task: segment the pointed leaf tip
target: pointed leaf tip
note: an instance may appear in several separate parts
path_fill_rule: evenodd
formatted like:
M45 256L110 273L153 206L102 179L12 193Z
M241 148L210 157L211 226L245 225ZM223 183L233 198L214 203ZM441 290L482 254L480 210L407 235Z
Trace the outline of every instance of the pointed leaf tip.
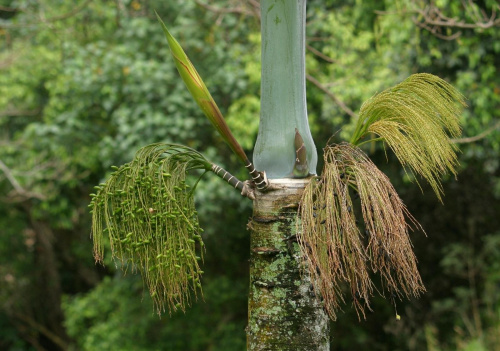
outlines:
M162 26L164 32L173 58L178 71L187 88L198 105L212 124L237 156L246 164L249 162L242 148L233 136L218 107L202 79L177 40L173 37L159 15L155 12L159 21Z

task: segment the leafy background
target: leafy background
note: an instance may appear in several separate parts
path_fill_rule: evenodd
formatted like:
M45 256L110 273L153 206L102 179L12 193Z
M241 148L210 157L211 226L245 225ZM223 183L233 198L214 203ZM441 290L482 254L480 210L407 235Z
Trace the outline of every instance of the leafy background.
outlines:
M256 1L100 0L71 2L60 0L0 0L0 350L244 350L248 283L248 234L246 227L252 205L218 179L207 177L199 186L196 198L207 249L204 267L204 300L196 302L187 312L157 317L139 276L120 273L109 258L105 267L95 266L91 252L89 204L93 186L105 179L112 165L127 163L139 147L157 141L188 144L244 179L245 173L190 98L168 55L168 47L152 9L156 9L189 54L244 148L250 156L259 123L260 45L259 21L252 10ZM377 300L367 319L359 322L349 302L331 329L332 350L497 350L500 344L500 135L497 128L500 115L500 31L498 25L487 28L442 27L435 34L419 25L423 20L418 11L432 4L449 17L473 23L480 10L491 16L497 1L487 0L474 2L389 0L308 0L307 71L331 96L310 81L307 86L310 124L319 152L333 133L337 142L348 136L354 126L350 110L356 112L364 100L416 72L434 73L452 83L468 98L469 109L463 115L464 136L475 136L485 131L493 131L474 142L461 144L459 178L445 179L444 207L424 183L421 190L397 165L392 154L371 146L365 149L391 179L410 210L425 228L427 237L420 233L411 234L427 294L418 300L396 302L401 321L396 320L394 307L387 300Z

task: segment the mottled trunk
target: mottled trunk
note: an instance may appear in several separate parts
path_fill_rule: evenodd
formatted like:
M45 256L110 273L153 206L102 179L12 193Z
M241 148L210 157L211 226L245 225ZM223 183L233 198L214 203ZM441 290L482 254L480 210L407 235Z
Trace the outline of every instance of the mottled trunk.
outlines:
M250 287L249 302L249 317L247 329L247 349L251 351L262 350L325 351L329 350L329 319L322 306L321 302L316 298L308 275L300 269L300 254L296 239L296 215L301 194L309 179L282 179L270 181L272 184L283 188L266 193L257 193L254 203L253 217L249 224L251 231Z

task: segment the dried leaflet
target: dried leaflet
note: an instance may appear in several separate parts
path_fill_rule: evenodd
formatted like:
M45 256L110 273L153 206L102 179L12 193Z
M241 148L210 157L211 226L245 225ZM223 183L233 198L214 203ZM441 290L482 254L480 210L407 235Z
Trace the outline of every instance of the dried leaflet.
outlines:
M336 319L336 312L344 299L342 286L346 283L349 288L358 316L364 315L365 308L370 309L369 301L375 288L370 276L372 272L381 274L382 290L398 296L417 296L425 290L416 266L416 260L408 234L409 227L406 218L415 226L420 228L401 201L389 180L369 159L360 149L348 144L341 144L325 148L324 158L325 164L321 178L311 181L305 190L301 203L300 212L301 220L299 241L305 266L309 271L316 289L324 299L325 307L332 319ZM351 193L359 193L365 230L363 235L356 222Z

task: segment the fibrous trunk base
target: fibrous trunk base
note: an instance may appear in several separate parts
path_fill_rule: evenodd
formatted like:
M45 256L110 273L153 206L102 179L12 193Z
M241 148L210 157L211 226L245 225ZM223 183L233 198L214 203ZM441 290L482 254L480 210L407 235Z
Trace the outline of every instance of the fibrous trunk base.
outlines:
M309 179L281 179L272 181L272 185L283 188L267 193L256 193L253 216L249 224L251 231L250 289L249 300L249 319L247 329L247 349L252 351L261 350L325 351L329 350L329 319L322 304L316 296L308 274L300 270L301 261L299 248L296 239L296 217L299 199Z

